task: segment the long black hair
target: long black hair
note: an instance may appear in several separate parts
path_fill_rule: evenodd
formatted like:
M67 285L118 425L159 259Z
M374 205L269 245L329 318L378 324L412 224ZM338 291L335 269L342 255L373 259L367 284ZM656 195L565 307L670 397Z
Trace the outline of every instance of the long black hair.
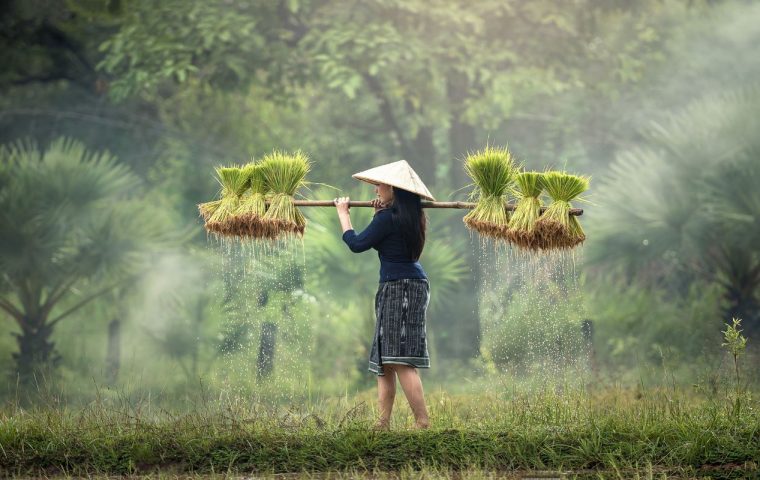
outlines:
M417 261L423 252L426 236L426 229L427 219L421 205L421 197L414 193L408 191L393 187L393 200L391 209L393 222L396 227L400 229L406 244L407 251L413 260Z

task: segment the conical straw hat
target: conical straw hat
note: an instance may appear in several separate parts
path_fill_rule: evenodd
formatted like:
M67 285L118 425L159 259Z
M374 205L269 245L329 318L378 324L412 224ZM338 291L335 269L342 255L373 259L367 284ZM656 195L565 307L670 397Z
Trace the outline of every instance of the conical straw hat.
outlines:
M352 175L352 177L375 185L382 183L398 188L415 193L426 199L434 201L434 198L418 175L411 167L406 160L400 160L395 162L372 168Z

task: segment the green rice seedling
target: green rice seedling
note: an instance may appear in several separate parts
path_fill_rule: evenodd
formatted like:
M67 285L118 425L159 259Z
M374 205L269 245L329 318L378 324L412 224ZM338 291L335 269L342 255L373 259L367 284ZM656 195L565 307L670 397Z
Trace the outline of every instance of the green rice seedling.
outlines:
M538 243L541 249L570 249L582 243L585 239L585 235L577 217L569 214L571 207L570 202L576 199L589 188L590 177L572 175L564 172L550 171L543 174L543 183L546 191L552 199L552 202L536 223L536 231L539 239Z
M539 242L535 227L536 223L540 215L541 204L540 196L543 190L543 174L539 172L523 172L516 175L515 181L516 186L515 193L518 199L516 206L509 223L508 237L511 242L521 248L529 250L538 250Z
M476 207L463 218L464 223L469 229L474 230L483 236L501 239L508 239L507 235L509 222L509 214L506 208L508 200L508 193L518 169L508 149L488 146L482 150L467 156L464 167L466 172L473 180L476 187L470 196L478 201Z
M306 224L306 220L303 214L294 204L294 196L300 187L306 185L305 177L310 170L311 164L306 154L299 150L292 154L279 151L274 151L263 158L260 165L261 173L267 193L266 200L270 202L266 211L261 220L263 236L270 238L275 238L282 234L303 236Z
M240 202L241 197L249 187L249 181L250 171L238 166L231 167L216 167L217 178L221 186L221 197L206 221L205 225L208 232L224 236L231 236L236 235L236 222L234 216Z
M221 202L221 200L216 200L212 201L199 204L198 207L200 216L204 219L204 223L208 221L211 216L216 210Z
M250 188L242 197L234 214L235 230L239 236L243 237L258 238L267 238L267 233L262 220L266 210L266 205L265 201L266 187L261 165L252 163L243 168L248 175Z

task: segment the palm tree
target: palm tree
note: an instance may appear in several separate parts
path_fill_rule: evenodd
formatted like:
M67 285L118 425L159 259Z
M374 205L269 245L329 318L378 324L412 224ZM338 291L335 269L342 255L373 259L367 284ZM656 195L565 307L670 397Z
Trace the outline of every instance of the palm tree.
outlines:
M151 251L176 239L159 213L133 195L139 190L139 179L107 152L90 153L81 142L59 137L43 153L31 141L0 147L0 253L0 306L16 323L20 331L16 336L19 350L13 355L21 382L30 380L35 369L54 366L61 360L50 337L56 326L91 301L134 279L146 267Z
M747 332L760 332L760 314L757 309L760 284L760 199L757 186L760 182L760 88L709 97L698 101L683 111L653 125L644 133L644 141L640 148L620 154L611 167L611 173L597 193L598 203L606 206L590 215L597 220L591 226L589 260L607 267L622 267L629 279L679 294L685 292L694 280L717 282L723 287L726 302L725 317L742 316Z

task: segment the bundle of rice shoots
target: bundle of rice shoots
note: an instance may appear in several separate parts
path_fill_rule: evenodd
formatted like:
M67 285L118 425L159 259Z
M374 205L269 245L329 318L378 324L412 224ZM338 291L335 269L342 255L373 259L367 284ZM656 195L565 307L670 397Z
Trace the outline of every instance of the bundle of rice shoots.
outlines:
M265 156L260 163L261 174L267 192L266 196L269 206L261 219L262 228L267 238L275 238L282 234L303 236L306 224L306 219L302 213L294 204L294 196L299 188L306 184L305 178L311 167L310 162L306 154L299 150L292 154L279 151L275 151Z
M232 236L237 235L237 226L234 216L240 202L242 196L249 187L249 181L250 171L238 166L231 167L216 167L217 179L221 186L221 197L216 206L198 207L203 211L211 212L205 224L207 231L224 236Z
M471 195L477 202L476 207L462 219L466 226L484 236L499 239L507 239L508 226L510 218L506 208L508 200L508 193L518 169L508 149L489 146L482 150L467 156L464 167L466 172L473 180L476 187Z
M263 223L262 219L266 211L266 205L265 201L266 187L261 166L260 164L251 163L244 167L244 173L248 173L248 180L249 190L242 196L234 215L235 230L240 237L248 237L256 239L261 238L266 238L268 235Z
M215 211L218 207L222 200L215 200L213 201L199 204L198 207L200 216L203 218L204 222L208 222L209 218Z
M540 196L543 190L543 174L538 172L523 172L517 174L515 178L517 202L515 209L511 216L508 233L508 237L511 242L521 248L531 250L538 250L540 243L535 227L540 214L541 204Z
M543 177L544 188L553 201L536 223L536 229L539 239L539 247L545 249L570 249L582 243L585 239L585 235L577 217L569 214L571 207L570 202L576 199L589 188L590 177L573 175L562 172L551 171L545 173Z

